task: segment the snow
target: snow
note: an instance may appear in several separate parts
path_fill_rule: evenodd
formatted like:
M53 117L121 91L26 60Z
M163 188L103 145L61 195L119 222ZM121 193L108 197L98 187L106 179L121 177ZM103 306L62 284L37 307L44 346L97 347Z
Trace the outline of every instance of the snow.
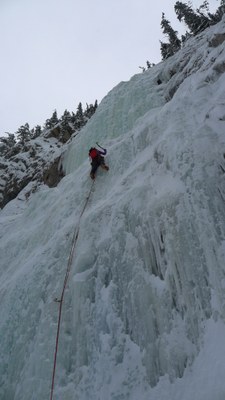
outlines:
M63 160L66 175L55 189L43 185L26 201L27 187L0 212L0 297L1 301L0 322L0 398L4 400L38 400L50 398L50 392L59 304L53 300L60 297L74 233L79 222L79 235L75 250L63 305L54 393L54 400L191 400L221 400L225 398L225 271L224 266L225 244L225 163L224 72L220 69L225 62L224 44L209 48L209 41L215 33L225 32L225 19L220 24L189 40L184 48L173 57L126 82L122 82L105 97L94 115L70 144ZM110 168L109 172L99 170L89 202L81 219L81 214L92 183L89 177L88 150L97 140L108 149L106 160ZM159 76L162 81L161 86L156 83Z

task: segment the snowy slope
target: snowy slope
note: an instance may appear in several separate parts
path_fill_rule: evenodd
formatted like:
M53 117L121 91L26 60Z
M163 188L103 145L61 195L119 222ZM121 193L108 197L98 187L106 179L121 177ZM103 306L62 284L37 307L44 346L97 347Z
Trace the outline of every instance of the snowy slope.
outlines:
M98 141L108 149L107 162L110 167L109 173L99 170L89 202L80 222L79 234L64 300L54 391L54 400L191 400L221 400L225 398L225 268L224 264L225 246L225 51L224 42L212 48L209 42L219 33L225 33L225 20L188 42L178 54L142 74L136 75L128 82L122 82L107 95L90 121L73 141L64 158L64 168L67 174L57 188L51 189L44 186L25 203L14 199L0 213L0 242L1 266L0 297L1 301L0 322L0 399L5 400L40 400L49 399L59 304L53 300L60 297L73 235L91 187L89 175L90 167L87 155L89 147ZM157 78L162 79L162 85L157 85Z

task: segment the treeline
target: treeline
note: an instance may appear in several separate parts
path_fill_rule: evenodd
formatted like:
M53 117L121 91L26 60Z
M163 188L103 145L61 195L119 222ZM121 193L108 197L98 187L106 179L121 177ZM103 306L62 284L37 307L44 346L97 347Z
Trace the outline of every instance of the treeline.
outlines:
M195 10L191 7L190 2L185 3L178 1L175 4L174 9L177 17L180 22L184 22L188 29L187 29L186 33L179 38L178 36L178 32L172 28L170 21L166 19L164 11L162 14L161 27L163 32L166 36L168 41L164 42L160 41L160 48L162 60L164 60L175 54L178 50L182 48L187 39L198 34L203 31L210 26L220 22L225 12L225 0L221 0L218 8L214 14L209 11L209 2L205 0L201 6ZM148 61L146 61L147 67L139 67L143 72L152 67L156 65Z
M225 0L221 0L218 8L214 14L210 13L209 8L209 2L205 0L201 6L195 10L190 6L190 3L184 3L178 0L175 4L174 9L177 17L180 22L184 22L188 29L185 34L181 36L181 38L178 37L178 32L174 30L171 26L170 21L167 20L164 13L162 13L161 27L163 32L168 38L168 42L164 42L160 41L161 45L161 55L163 60L164 60L173 55L182 47L185 42L189 37L194 36L201 32L210 26L215 24L219 22L222 18L225 12Z
M20 127L18 129L15 133L7 133L8 136L0 137L0 155L6 155L9 150L16 145L19 151L23 151L24 147L29 141L38 137L43 134L49 130L53 129L58 126L60 126L60 133L63 138L65 132L71 136L75 132L81 129L87 122L95 112L98 106L97 99L94 104L86 104L86 108L84 111L81 101L79 104L75 113L73 112L71 113L67 110L65 110L62 116L59 119L56 110L52 114L51 118L47 119L42 127L39 125L31 129L28 123L26 123Z

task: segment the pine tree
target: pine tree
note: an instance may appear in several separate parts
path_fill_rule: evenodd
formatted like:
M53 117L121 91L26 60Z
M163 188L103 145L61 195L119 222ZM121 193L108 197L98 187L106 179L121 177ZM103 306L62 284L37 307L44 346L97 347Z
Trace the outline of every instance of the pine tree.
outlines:
M209 8L209 2L206 0L204 0L203 4L199 6L200 7L196 10L199 15L205 15L205 11L206 12L208 16Z
M177 31L174 31L170 24L170 23L166 18L165 20L165 15L166 14L162 13L161 27L163 31L163 33L167 35L169 40L169 43L165 43L161 42L161 54L163 59L167 58L176 53L181 47L181 41L178 37L177 35Z
M208 13L209 16L212 22L212 24L215 24L219 22L222 18L225 13L225 0L221 0L220 5L216 11L215 14Z
M78 105L76 114L75 115L75 122L74 126L76 130L79 129L81 129L85 124L83 109L81 101Z
M138 67L142 70L143 74L146 70L146 68L142 66L140 66Z
M173 55L173 53L171 53L171 47L169 43L165 43L161 41L160 42L160 46L161 44L160 48L162 59L163 60L164 60Z
M7 132L8 138L7 136L6 140L8 147L13 147L16 143L15 135Z
M98 106L98 102L99 101L95 100L94 108L95 112Z
M23 146L30 140L31 136L29 125L28 123L25 123L25 125L22 125L18 130L16 133L17 134L17 138L20 144Z
M184 35L181 36L181 40L182 44L183 45L186 41L187 40L191 37L191 34L190 33L186 31Z
M7 132L8 137L0 137L0 152L3 156L4 155L15 146L16 142L15 135Z
M34 139L40 136L42 132L41 127L40 125L37 125L33 130L31 138Z
M202 13L203 14L196 13L191 7L191 6L186 4L179 1L177 1L174 7L176 13L179 20L180 21L184 21L190 30L190 32L194 35L204 30L205 29L210 25L210 19Z
M62 134L64 134L66 132L70 134L71 135L73 130L71 126L72 122L72 118L70 112L67 110L65 110L63 116L61 118L61 124Z
M54 110L53 114L50 120L51 120L51 122L53 126L57 124L59 121L57 116L57 112L58 111Z
M70 112L66 109L64 112L64 113L61 118L61 122L62 126L63 124L65 125L69 124L70 121L71 123L71 116Z
M46 129L50 129L54 127L59 121L57 116L57 112L56 109L53 113L51 118L46 120L45 125L45 127Z
M147 69L149 69L155 66L155 63L150 63L148 60L146 61Z
M90 104L91 105L86 104L86 110L84 112L84 121L86 118L86 123L88 119L90 119L95 112L96 110L96 105ZM97 103L97 100L96 101Z

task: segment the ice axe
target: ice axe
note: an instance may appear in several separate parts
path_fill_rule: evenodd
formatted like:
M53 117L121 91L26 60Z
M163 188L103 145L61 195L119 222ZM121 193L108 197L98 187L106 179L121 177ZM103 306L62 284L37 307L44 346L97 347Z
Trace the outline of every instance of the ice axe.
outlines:
M99 147L103 150L105 150L101 145L100 146L98 142L96 142L96 145Z

